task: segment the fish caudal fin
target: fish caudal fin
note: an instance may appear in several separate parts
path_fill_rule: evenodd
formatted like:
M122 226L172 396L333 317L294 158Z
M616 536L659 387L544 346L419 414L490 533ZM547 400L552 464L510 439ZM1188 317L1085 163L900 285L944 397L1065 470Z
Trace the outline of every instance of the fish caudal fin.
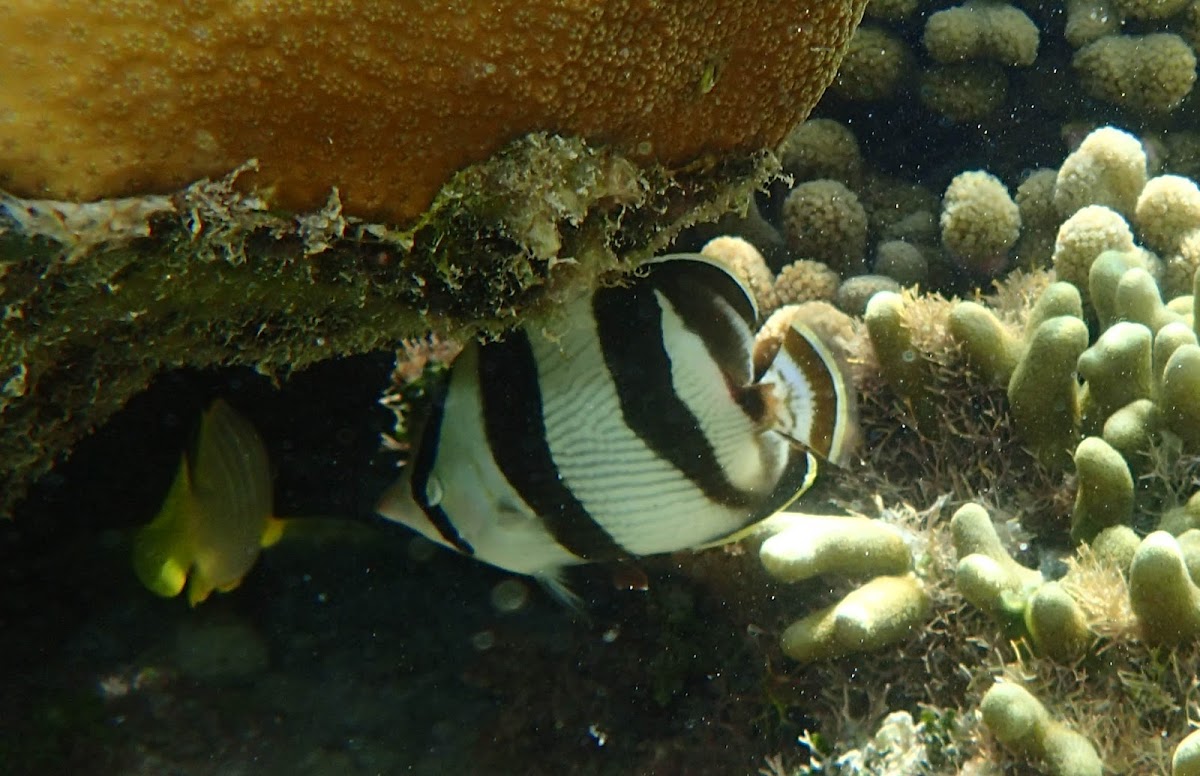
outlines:
M793 323L782 332L778 351L763 375L761 382L772 387L773 429L821 458L839 466L849 463L858 439L856 402L853 389L833 352L814 332L799 324Z

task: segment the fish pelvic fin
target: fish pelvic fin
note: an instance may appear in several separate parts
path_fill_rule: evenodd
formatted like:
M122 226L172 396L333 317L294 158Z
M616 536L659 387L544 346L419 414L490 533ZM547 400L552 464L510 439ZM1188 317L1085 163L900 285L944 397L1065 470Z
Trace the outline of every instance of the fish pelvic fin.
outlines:
M837 466L844 466L851 462L858 440L857 404L853 388L846 376L846 372L833 352L812 330L793 322L783 333L779 349L758 384L770 387L769 399L762 399L768 426L796 445Z
M569 588L564 580L564 568L555 568L534 573L533 577L550 596L571 610L574 614L586 616L583 599Z

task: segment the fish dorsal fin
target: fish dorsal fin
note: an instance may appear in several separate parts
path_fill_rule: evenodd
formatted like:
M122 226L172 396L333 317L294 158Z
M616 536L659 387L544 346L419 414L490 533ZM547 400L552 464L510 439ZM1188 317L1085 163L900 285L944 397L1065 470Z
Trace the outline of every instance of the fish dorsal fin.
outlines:
M652 258L645 265L654 277L661 273L686 275L698 285L702 285L715 295L721 297L734 308L750 327L756 328L759 320L759 311L752 292L725 264L698 253L675 253Z
M751 292L730 270L720 263L699 254L670 254L648 262L649 274L647 280L655 290L665 296L687 327L702 339L710 355L725 374L732 385L747 385L752 379L753 336L758 324L758 310Z
M775 386L774 429L799 446L836 465L843 466L848 464L857 441L857 416L855 396L837 359L827 345L812 330L793 322L784 332L779 350L763 377L763 382Z

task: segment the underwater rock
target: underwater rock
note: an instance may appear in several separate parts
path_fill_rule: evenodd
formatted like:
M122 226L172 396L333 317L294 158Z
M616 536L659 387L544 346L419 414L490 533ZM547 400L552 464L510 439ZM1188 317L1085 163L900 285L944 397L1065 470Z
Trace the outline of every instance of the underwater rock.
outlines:
M873 273L890 277L902 286L908 286L922 283L929 275L929 261L918 247L907 241L899 239L888 239L877 244L873 268Z
M884 292L891 293L896 293L900 291L900 284L889 276L877 274L863 274L847 278L839 284L835 297L836 306L848 315L863 316L872 298L876 295Z
M266 642L251 623L239 618L218 617L196 621L184 620L176 629L173 662L183 675L197 681L218 684L241 683L252 679L267 669L269 656Z

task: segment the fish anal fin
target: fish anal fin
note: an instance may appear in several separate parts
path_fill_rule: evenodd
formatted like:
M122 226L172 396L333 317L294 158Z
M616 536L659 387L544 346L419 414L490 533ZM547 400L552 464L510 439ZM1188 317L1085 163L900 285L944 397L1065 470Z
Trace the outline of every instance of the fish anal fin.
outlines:
M144 586L157 595L164 597L175 597L183 590L193 563L193 553L189 538L187 523L196 507L191 485L188 457L184 455L159 513L151 522L139 528L133 537L131 555L135 574Z
M555 599L576 614L585 614L584 602L581 597L568 588L564 578L564 571L561 567L543 570L533 574L533 578Z

